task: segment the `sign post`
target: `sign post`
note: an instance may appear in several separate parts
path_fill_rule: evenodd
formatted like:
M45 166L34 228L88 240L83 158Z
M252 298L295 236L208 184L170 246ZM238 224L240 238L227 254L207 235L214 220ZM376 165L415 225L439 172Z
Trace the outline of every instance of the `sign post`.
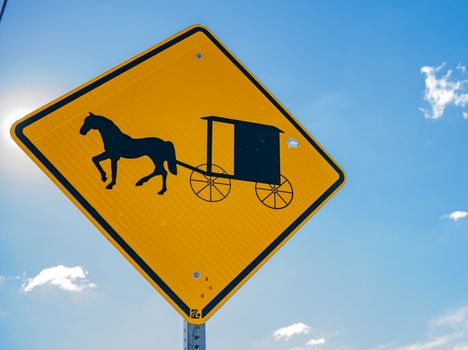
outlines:
M206 328L205 324L195 325L197 324L192 324L184 320L184 350L206 350Z
M12 129L12 136L20 146L115 247L186 320L186 347L204 347L204 324L294 233L344 185L345 177L343 170L294 117L286 109L207 28L195 25L113 68L18 121Z

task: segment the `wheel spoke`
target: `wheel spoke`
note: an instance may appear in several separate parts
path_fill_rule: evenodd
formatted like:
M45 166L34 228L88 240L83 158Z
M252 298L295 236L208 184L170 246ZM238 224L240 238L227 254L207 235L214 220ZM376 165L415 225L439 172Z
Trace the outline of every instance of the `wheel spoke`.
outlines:
M212 200L212 186L210 186L210 203Z
M201 182L206 183L208 182L204 180L192 179L190 180L193 182Z
M275 193L273 192L272 192L268 195L262 200L261 201L262 203L266 202L264 201L273 194Z
M283 186L287 181L288 183L288 181L285 177L284 180L277 188L278 189Z
M217 176L211 179L213 182L217 180L219 177L220 176ZM222 174L226 174L226 172L222 169L218 167L222 172L220 173Z
M277 208L276 201L277 194L275 191L274 196L274 208Z
M278 192L277 194L282 201L287 205L288 205L288 203Z
M229 183L217 182L213 182L214 184L221 185L230 185L228 186L232 185Z
M277 192L285 193L290 194L294 193L291 191L277 190Z
M207 187L210 185L208 184L206 185L201 189L197 192L196 193L197 195L201 192Z
M220 193L223 198L226 197L217 187L217 186L214 185L213 187Z

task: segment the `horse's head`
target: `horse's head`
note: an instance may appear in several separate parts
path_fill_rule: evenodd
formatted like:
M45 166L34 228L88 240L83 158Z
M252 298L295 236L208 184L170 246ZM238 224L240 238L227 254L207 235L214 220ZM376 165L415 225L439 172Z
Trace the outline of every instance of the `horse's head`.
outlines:
M86 117L82 126L80 129L80 134L82 135L86 135L92 128L93 130L97 129L98 120L97 116L90 112L88 116Z

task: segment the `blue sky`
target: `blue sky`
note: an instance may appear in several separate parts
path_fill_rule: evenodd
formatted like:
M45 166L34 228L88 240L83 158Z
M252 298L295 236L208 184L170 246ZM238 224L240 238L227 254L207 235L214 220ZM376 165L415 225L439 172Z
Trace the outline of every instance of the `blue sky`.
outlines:
M468 124L464 64L468 64L466 13L468 4L462 1L394 1L380 2L300 1L172 2L148 1L9 1L0 29L0 268L0 349L173 349L182 348L182 319L120 255L39 169L14 145L5 131L12 121L195 22L208 26L292 113L345 169L348 183L295 237L207 322L208 349L285 350L295 349L374 350L468 349L468 217L463 217L468 209L467 197L468 189ZM70 269L62 279L80 287L74 291L59 282L23 290L42 270L62 265Z

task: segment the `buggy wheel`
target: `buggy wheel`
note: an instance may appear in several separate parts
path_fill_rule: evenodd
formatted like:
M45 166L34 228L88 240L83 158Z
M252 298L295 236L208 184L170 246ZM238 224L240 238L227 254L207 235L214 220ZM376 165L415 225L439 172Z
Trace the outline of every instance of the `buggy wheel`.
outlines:
M190 185L195 195L204 200L210 202L218 202L222 200L227 197L230 191L231 187L231 183L230 179L226 178L222 178L215 175L205 175L201 173L196 171L192 171L190 178ZM212 164L212 172L222 174L227 174L222 168L216 165ZM203 164L196 167L205 173L207 170L207 164Z
M292 202L293 196L293 189L291 184L287 178L281 175L279 185L260 183L256 182L255 187L256 194L261 203L270 208L275 209L282 209L288 206Z

